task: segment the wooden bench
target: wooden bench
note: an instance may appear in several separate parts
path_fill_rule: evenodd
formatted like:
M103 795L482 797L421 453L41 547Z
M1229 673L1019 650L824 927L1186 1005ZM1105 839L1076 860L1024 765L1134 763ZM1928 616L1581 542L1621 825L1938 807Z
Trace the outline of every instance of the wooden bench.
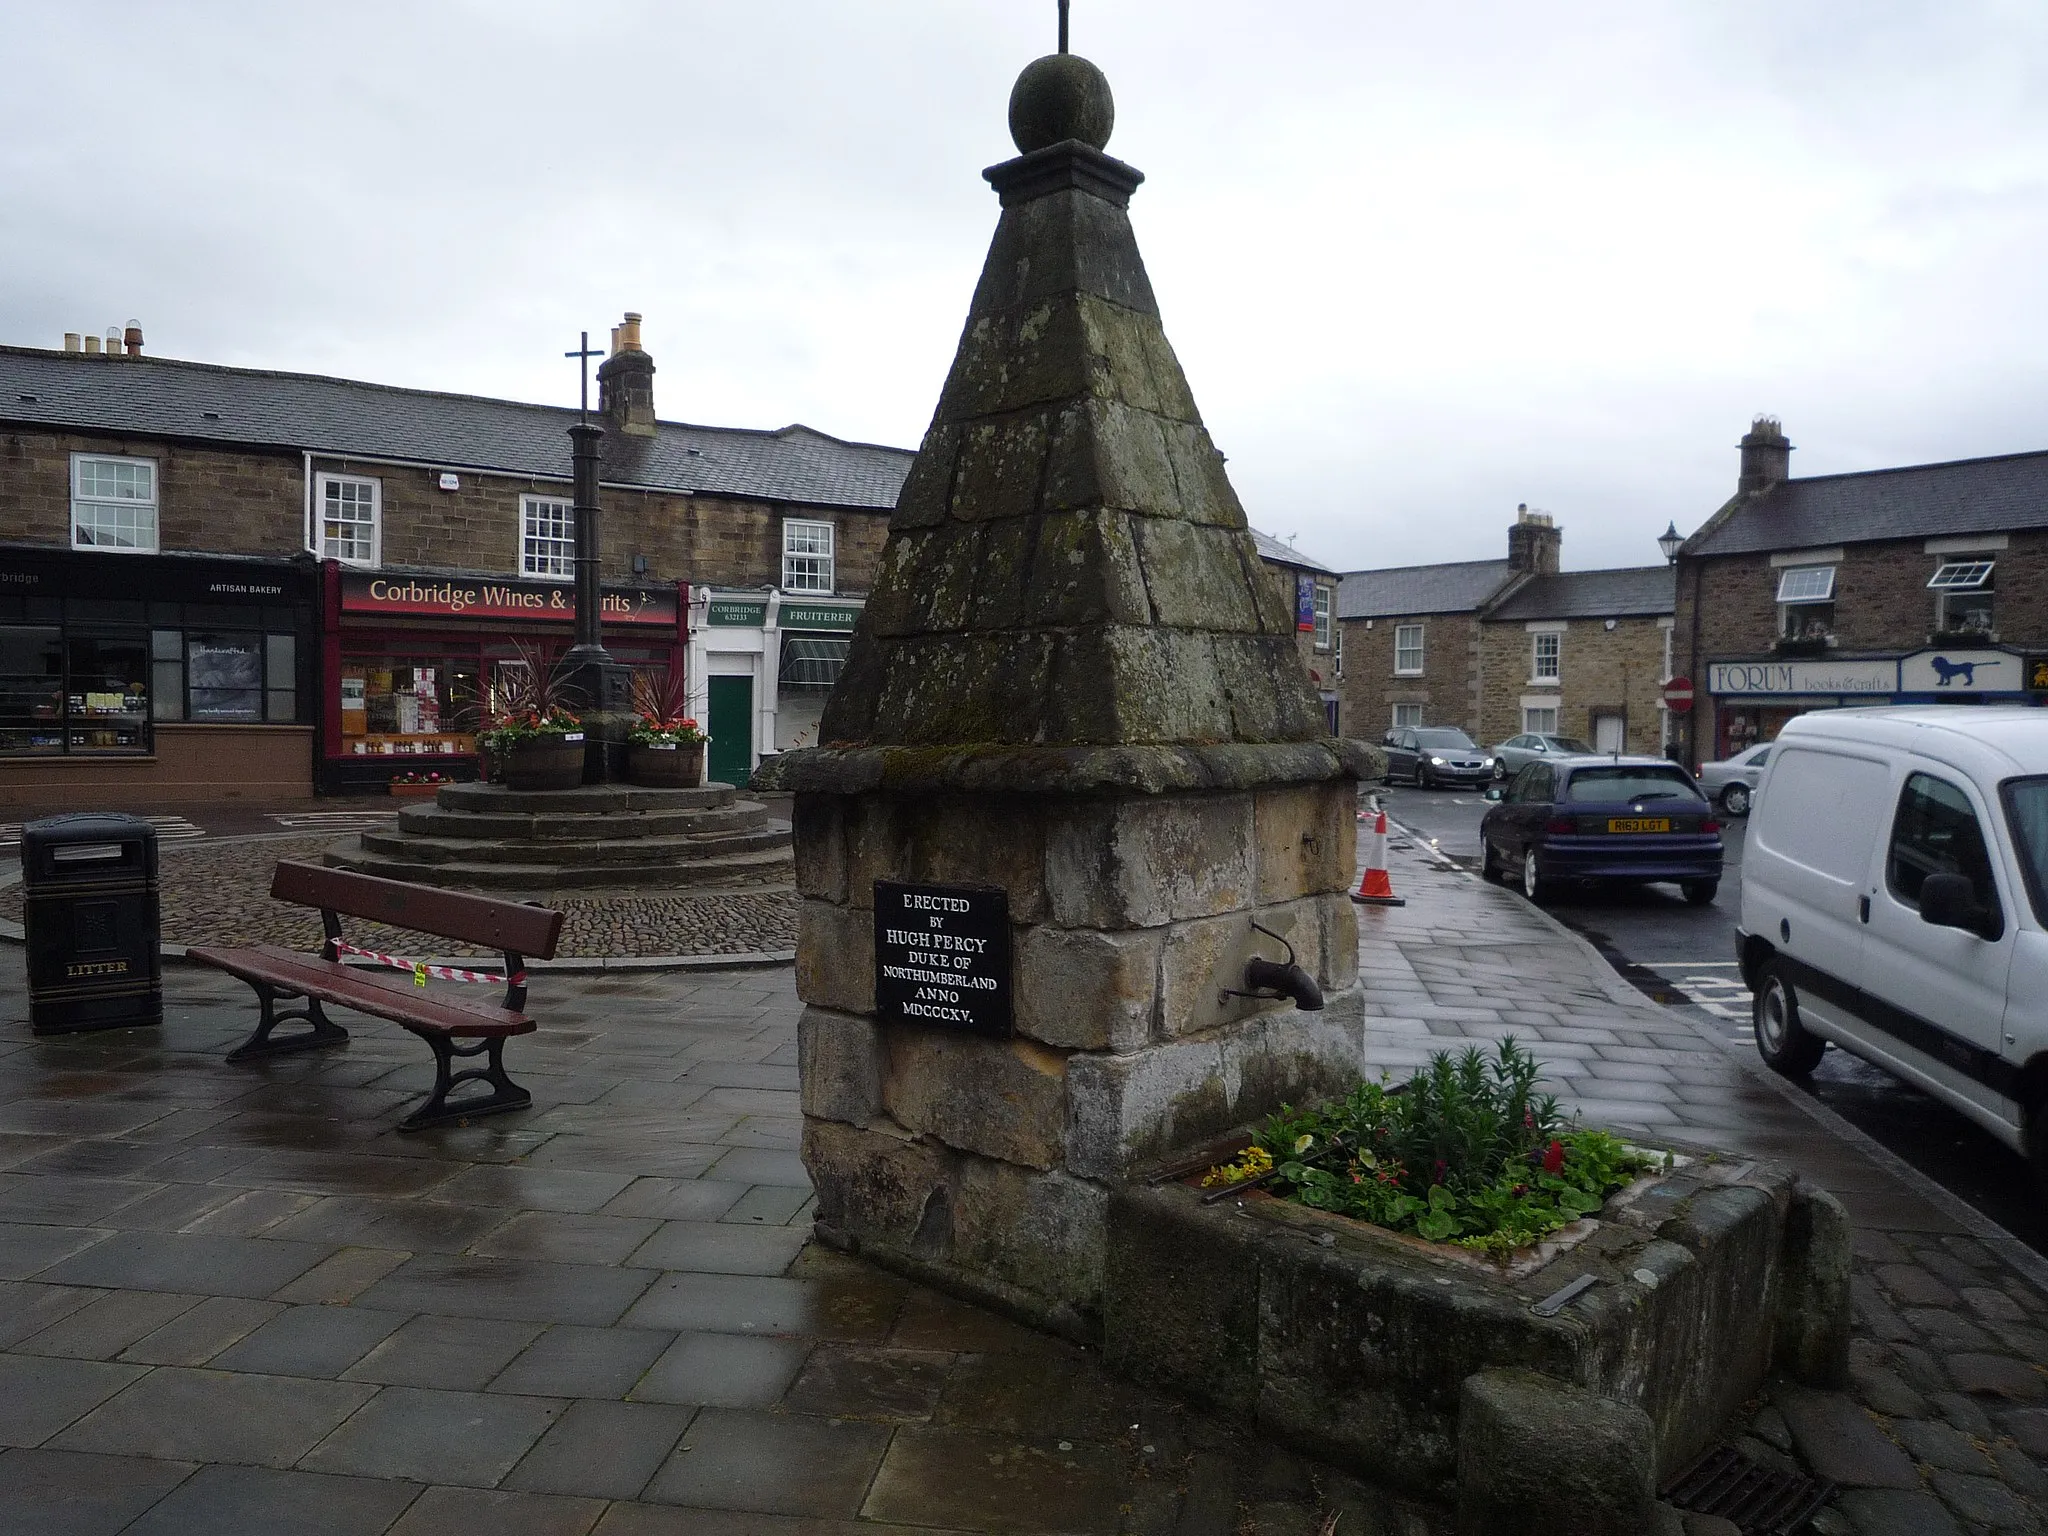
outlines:
M504 1075L503 1040L538 1028L525 1013L525 957L553 958L565 916L557 910L295 862L277 864L271 890L272 899L320 909L325 939L319 958L265 944L233 948L193 947L186 957L248 981L257 994L261 1018L251 1038L227 1056L234 1063L345 1042L349 1032L328 1019L321 1004L327 1002L394 1021L428 1042L436 1061L436 1084L425 1103L396 1127L403 1132L528 1106L532 1095ZM498 1005L429 993L411 977L394 981L341 963L343 915L498 949L504 956L505 994ZM492 1090L449 1103L451 1089L476 1080ZM454 1058L485 1056L484 1067L453 1071ZM278 1024L304 1019L307 1029L274 1036ZM279 1001L302 1003L280 1011Z

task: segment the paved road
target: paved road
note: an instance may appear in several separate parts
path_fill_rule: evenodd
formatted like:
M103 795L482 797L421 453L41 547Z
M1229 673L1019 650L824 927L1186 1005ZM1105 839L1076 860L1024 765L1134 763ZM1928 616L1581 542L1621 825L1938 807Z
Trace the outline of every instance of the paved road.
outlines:
M1749 994L1739 977L1732 953L1740 903L1739 872L1747 822L1739 818L1724 823L1728 871L1714 903L1693 909L1669 886L1564 893L1548 900L1551 913L1594 942L1621 974L1658 1002L1692 1005L1735 1041L1752 1042ZM2048 1213L2022 1160L1971 1121L1846 1052L1831 1049L1811 1080L1816 1097L1873 1138L2044 1254L2048 1254ZM1380 791L1389 817L1462 867L1476 872L1479 862L1479 823L1488 805L1477 792L1393 788Z

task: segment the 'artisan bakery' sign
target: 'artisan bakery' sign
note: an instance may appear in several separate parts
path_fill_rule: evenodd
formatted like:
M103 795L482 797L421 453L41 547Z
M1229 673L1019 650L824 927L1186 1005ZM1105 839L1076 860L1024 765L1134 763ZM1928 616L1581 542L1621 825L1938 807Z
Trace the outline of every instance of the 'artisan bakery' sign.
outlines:
M997 888L913 885L877 880L874 887L876 1010L879 1017L1005 1037L1012 1029L1011 953L1006 891Z

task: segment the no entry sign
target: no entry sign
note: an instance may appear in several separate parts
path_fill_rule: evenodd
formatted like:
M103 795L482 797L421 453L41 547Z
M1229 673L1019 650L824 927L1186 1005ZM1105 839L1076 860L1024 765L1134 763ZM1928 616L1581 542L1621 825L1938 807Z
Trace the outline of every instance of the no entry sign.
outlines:
M1678 714L1689 713L1693 708L1695 692L1691 678L1680 676L1673 678L1664 685L1662 692L1663 701L1671 712Z

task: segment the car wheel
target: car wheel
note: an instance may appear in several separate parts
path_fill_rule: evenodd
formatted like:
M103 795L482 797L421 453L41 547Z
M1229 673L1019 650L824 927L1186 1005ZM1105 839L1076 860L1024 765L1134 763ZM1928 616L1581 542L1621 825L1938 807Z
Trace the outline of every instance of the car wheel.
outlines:
M1751 802L1751 792L1747 784L1733 783L1724 788L1721 798L1721 807L1725 813L1731 816L1743 816L1748 813Z
M1492 776L1495 782L1504 782L1508 776L1508 771L1506 765L1497 759L1492 770Z
M1787 1077L1806 1077L1820 1061L1825 1050L1825 1041L1805 1030L1800 1021L1796 993L1775 964L1765 964L1753 1002L1754 1034L1759 1054L1767 1066Z
M1691 905L1702 906L1713 903L1718 890L1718 880L1691 880L1681 882L1681 891L1686 902Z
M1536 853L1533 849L1525 852L1522 864L1521 877L1521 887L1524 895L1532 902L1542 902L1550 893L1550 882L1540 875Z
M1503 877L1490 842L1482 840L1482 853L1480 871L1482 878L1489 882L1500 883Z

